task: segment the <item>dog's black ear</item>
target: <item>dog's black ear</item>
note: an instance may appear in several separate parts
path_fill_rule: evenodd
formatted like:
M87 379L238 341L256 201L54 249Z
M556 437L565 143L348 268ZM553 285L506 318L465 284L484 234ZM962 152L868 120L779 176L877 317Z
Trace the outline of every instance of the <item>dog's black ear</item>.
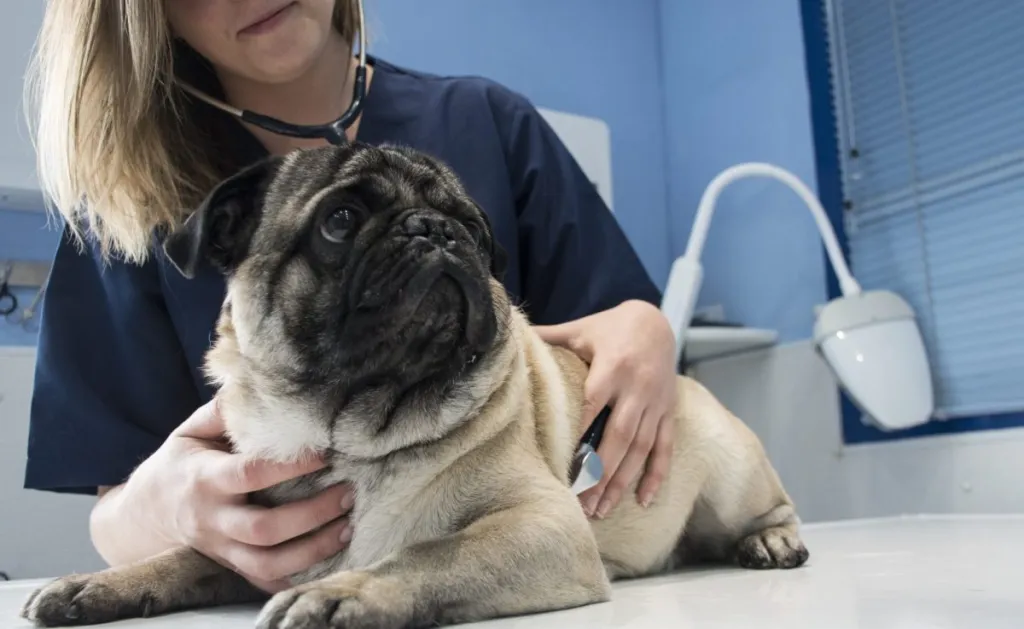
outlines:
M503 281L505 273L507 269L507 252L498 242L488 215L479 205L474 202L474 205L486 227L489 245L490 274L500 281Z
M499 281L503 281L505 273L507 269L507 252L492 235L491 242L491 249L490 253L491 265L490 270L492 275Z
M217 184L182 226L167 235L162 246L166 257L183 276L190 279L194 277L200 261L205 258L222 272L229 270L243 257L258 224L262 208L261 199L265 185L276 169L279 158L265 158Z

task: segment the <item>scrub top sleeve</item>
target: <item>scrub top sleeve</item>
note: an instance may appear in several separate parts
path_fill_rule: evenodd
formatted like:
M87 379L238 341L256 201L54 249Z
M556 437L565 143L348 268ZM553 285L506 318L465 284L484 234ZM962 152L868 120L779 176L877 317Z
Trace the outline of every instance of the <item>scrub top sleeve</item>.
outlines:
M31 408L25 488L70 493L94 494L100 485L119 485L147 457L159 447L169 432L200 404L163 302L155 261L141 266L112 261L104 266L94 248L82 249L70 241L65 231L58 246L42 308Z
M532 322L539 325L567 322L614 307L627 300L638 299L660 306L661 295L612 213L600 196L594 183L590 181L545 119L525 98L513 92L503 91L504 97L498 105L500 123L505 138L507 163L518 214L523 302Z

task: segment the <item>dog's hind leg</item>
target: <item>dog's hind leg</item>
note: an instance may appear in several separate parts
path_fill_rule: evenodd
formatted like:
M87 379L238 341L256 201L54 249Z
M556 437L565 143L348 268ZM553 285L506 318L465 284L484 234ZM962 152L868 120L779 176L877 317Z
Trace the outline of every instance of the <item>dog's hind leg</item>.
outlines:
M711 455L708 478L686 528L679 550L700 559L735 563L742 567L758 569L799 567L809 559L809 553L799 535L799 519L795 508L758 440L738 419L734 419L732 429L739 438Z
M37 589L28 599L21 610L21 616L40 626L48 627L98 624L124 619L145 617L196 608L264 601L269 596L251 585L241 576L189 548L171 550L135 564L111 568L96 573L70 575L51 582Z
M794 568L805 564L810 554L799 535L799 520L791 502L773 491L756 496L754 488L736 503L735 496L726 497L711 484L695 506L692 516L675 552L677 564L709 562L725 562L752 569ZM766 504L772 496L778 501L772 505Z
M706 475L701 460L678 457L673 462L670 473L663 482L652 506L644 508L633 497L636 492L636 480L627 489L627 495L606 518L590 521L609 579L616 580L642 577L673 569L678 561L674 550L702 487L701 479Z
M693 560L725 561L749 568L793 568L804 564L810 555L799 535L799 518L792 502L757 436L738 418L731 413L705 388L695 381L683 378L681 382L680 456L686 459L697 459L702 462L703 476L701 488L676 553L678 561L688 563Z

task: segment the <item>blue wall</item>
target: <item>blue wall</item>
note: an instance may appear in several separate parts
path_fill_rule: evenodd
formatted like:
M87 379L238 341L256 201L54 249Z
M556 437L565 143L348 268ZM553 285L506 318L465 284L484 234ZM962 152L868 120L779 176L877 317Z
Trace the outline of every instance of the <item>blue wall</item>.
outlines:
M815 167L799 5L798 0L663 0L660 4L660 23L663 55L670 221L675 256L683 254L698 202L707 184L722 170L743 161L768 161L789 170L815 190ZM782 342L808 338L813 325L813 306L826 300L824 256L816 226L803 205L789 189L772 180L753 179L736 182L722 194L703 255L705 276L700 305L723 304L728 318L746 325L778 329Z
M739 161L767 160L789 169L814 188L814 164L798 0L489 0L432 0L429 8L412 15L409 1L366 0L373 52L391 61L431 72L483 74L527 95L536 105L599 117L611 126L616 214L655 281L663 286L672 259L683 252L698 200L707 183L721 170ZM704 254L706 278L700 304L724 304L728 318L750 325L777 329L783 341L807 338L811 331L814 305L826 299L823 255L812 219L792 193L773 181L749 181L735 183L723 197ZM44 217L0 212L0 257L48 259L52 252L55 234L44 229ZM0 323L0 343L31 344L32 337Z

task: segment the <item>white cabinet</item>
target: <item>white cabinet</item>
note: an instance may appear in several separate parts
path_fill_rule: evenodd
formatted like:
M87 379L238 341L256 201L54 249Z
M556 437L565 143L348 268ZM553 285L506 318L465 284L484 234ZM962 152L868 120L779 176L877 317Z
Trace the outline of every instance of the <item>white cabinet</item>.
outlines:
M585 173L594 184L605 203L614 213L612 188L610 128L603 120L544 108L537 109L556 133Z
M42 20L45 4L42 0L7 0L4 4L3 18L0 22L0 102L0 184L0 209L33 210L42 210L42 197L39 191L35 165L35 152L28 129L24 104L24 78Z
M0 571L8 574L11 579L47 577L77 571L88 571L103 568L103 562L94 550L89 539L88 516L95 498L25 490L23 485L33 373L36 353L33 347L0 347ZM3 620L0 626L7 626Z

